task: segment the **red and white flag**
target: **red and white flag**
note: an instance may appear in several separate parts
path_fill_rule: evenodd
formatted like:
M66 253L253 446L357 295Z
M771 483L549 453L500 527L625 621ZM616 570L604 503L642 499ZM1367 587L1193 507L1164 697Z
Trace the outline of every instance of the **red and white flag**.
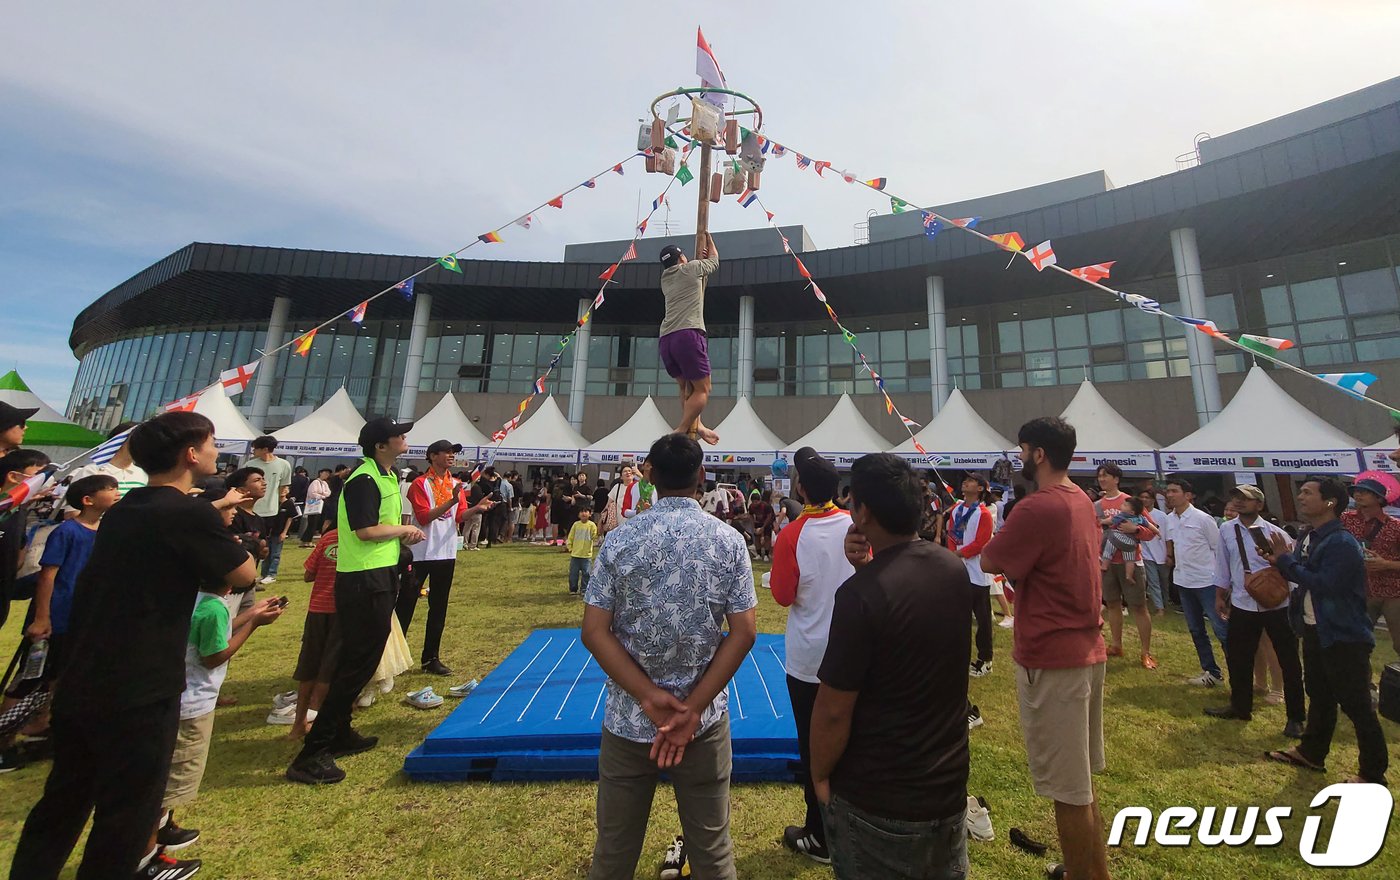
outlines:
M701 29L697 26L697 60L696 73L700 78L702 86L712 88L726 88L727 84L718 62ZM726 95L702 93L702 99L721 108L726 107L728 99Z
M1058 264L1050 240L1045 240L1024 253L1037 271L1043 271L1046 267Z
M193 410L199 399L201 392L196 393L165 404L162 411L169 412L179 411L182 412L188 412Z
M622 257L623 262L637 259L637 254L635 246L635 240L630 243L628 249Z
M226 394L231 397L237 395L247 388L253 377L254 372L258 366L259 360L254 362L222 372L220 378ZM363 320L363 312L360 319Z
M1089 282L1098 282L1109 277L1111 268L1116 261L1110 261L1102 263L1090 265L1069 270L1070 274L1077 278Z

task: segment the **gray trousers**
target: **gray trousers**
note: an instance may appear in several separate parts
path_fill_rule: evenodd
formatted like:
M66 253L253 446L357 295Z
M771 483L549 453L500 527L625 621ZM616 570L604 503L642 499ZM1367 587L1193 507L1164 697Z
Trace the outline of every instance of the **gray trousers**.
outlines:
M729 788L732 765L730 728L727 714L689 744L679 765L667 771L673 786L688 859L695 880L733 880L737 877L729 828L730 814ZM613 880L634 876L644 840L660 771L649 756L651 744L628 741L603 730L599 758L599 780L596 812L598 834L589 875L590 880Z

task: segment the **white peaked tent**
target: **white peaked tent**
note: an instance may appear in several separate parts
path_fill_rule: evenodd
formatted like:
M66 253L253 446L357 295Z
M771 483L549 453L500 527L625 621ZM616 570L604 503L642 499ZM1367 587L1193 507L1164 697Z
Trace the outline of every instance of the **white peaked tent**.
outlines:
M588 441L571 426L551 395L546 397L534 414L507 437L496 452L496 457L503 460L554 464L577 463L580 450L588 445Z
M1128 471L1156 472L1157 466L1154 451L1159 445L1134 426L1109 404L1090 381L1085 380L1060 416L1076 429L1077 447L1070 469L1092 471L1102 464L1113 463Z
M674 432L674 426L663 417L652 397L648 396L625 422L611 433L585 448L582 453L582 464L615 464L627 456L640 460L658 438Z
M452 392L444 394L437 404L421 418L417 420L407 436L408 445L411 452L419 455L429 444L442 439L461 444L467 457L476 457L476 447L490 444L488 440L463 412Z
M916 434L916 438L930 454L936 456L936 464L941 467L987 468L1005 456L1012 445L977 413L959 389L954 389L939 412L930 423ZM910 439L890 451L917 463L925 461Z
M1251 368L1242 386L1227 406L1209 423L1161 452L1162 467L1168 471L1187 471L1353 473L1357 470L1360 442L1332 426L1286 393L1259 366Z
M199 397L192 411L205 416L213 422L216 443L222 453L246 453L249 442L259 435L239 411L227 394L221 382L204 391Z
M886 451L889 442L863 417L849 394L843 393L830 412L820 424L801 438L787 445L788 449L793 451L809 446L842 468L849 467L854 460L866 454Z
M705 450L705 463L709 465L770 465L778 453L786 444L764 424L753 409L747 397L740 396L737 400L733 409L718 425L712 426L719 436L720 442L718 446L712 447L702 444Z
M365 420L355 407L344 387L340 387L328 400L306 417L272 433L278 441L278 453L310 455L346 455L357 456L361 454L358 437Z

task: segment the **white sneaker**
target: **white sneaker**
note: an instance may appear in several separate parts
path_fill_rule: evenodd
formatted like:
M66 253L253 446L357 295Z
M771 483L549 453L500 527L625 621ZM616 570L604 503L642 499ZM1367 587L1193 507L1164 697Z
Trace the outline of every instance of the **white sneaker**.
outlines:
M1006 616L997 624L1001 628L1014 628L1014 617L1010 616Z
M968 711L967 718L969 731L981 726L984 724L984 719L977 706L973 704Z
M258 583L265 585L274 583L276 581L276 577L272 576L265 576L259 579Z
M992 669L993 661L984 661L977 659L972 662L969 667L969 676L975 678L983 677L991 673Z
M965 822L968 835L977 841L992 841L995 837L989 809L984 798L969 796L967 800L967 808Z
M295 706L298 701L298 693L295 689L290 691L282 692L274 695L273 700L274 709L282 709L291 706Z
M297 708L294 704L280 709L275 709L267 716L266 723L272 725L294 725ZM313 709L307 709L306 722L310 723L314 721L317 715L317 711Z
M1215 687L1223 683L1223 678L1207 671L1196 677L1188 679L1188 683L1192 685L1209 688Z
M356 700L355 705L359 708L365 709L371 707L375 700L375 695L372 690L368 689Z

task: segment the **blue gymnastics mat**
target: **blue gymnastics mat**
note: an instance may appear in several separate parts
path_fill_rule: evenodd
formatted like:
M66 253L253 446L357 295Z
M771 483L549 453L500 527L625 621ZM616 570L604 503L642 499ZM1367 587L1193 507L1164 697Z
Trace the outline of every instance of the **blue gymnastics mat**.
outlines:
M405 773L417 780L533 781L596 778L607 677L582 643L579 629L551 629L533 631L405 760ZM728 689L733 753L733 781L798 781L796 736L783 665L784 637L761 633Z

